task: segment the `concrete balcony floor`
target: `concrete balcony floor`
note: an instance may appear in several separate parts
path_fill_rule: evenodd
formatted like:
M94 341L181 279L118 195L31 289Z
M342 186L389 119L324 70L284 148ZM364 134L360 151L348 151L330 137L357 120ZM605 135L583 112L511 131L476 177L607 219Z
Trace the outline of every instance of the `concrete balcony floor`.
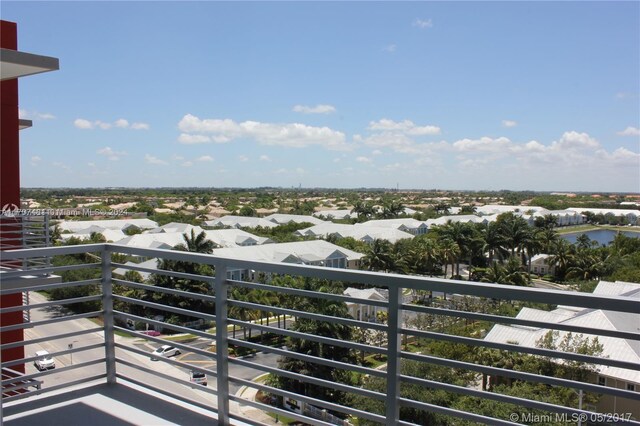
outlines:
M31 397L3 404L3 425L8 426L62 425L69 426L90 426L167 425L218 425L216 414L119 379L118 384L112 385L104 383L90 384L69 389L63 389L55 393Z

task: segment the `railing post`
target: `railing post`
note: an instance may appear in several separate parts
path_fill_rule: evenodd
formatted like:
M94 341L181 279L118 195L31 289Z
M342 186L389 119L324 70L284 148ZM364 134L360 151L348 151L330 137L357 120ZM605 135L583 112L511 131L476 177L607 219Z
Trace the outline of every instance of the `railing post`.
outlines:
M387 333L388 346L387 369L387 392L386 425L393 426L399 424L399 411L400 407L399 403L400 393L400 363L401 341L399 331L402 325L402 314L401 310L402 298L402 289L399 287L389 287L388 324Z
M101 253L101 261L102 267L101 276L103 295L103 316L104 328L105 352L107 383L112 384L116 384L116 365L115 350L114 327L113 299L112 294L111 259L111 250L106 246Z
M227 315L228 315L227 301L228 295L227 266L217 264L215 271L215 285L216 347L217 396L218 423L222 425L229 425L229 415L228 350Z

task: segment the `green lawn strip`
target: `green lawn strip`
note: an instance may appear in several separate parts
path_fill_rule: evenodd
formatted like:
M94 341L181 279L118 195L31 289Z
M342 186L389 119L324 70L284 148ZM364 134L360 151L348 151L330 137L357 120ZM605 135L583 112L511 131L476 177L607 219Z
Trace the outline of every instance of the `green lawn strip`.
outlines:
M584 225L580 225L564 227L559 228L555 228L558 233L562 235L570 233L587 232L597 230L626 231L631 232L640 232L640 227L636 226L625 226L603 225L595 225L588 224Z

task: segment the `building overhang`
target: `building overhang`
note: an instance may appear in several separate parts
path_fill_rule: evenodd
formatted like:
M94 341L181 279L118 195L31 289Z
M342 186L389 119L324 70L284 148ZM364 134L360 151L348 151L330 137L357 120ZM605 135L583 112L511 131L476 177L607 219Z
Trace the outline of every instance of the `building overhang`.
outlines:
M54 71L59 69L59 59L52 57L23 52L10 49L0 48L0 79L2 81L45 72Z
M33 121L31 120L23 119L19 119L19 130L23 130L29 128L33 126Z

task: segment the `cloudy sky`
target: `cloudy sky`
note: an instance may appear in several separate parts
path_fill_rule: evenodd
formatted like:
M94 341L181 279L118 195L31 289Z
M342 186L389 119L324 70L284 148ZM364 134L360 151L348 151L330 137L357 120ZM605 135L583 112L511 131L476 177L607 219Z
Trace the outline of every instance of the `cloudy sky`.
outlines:
M548 190L640 192L640 2L403 2L300 3L286 2L237 3L225 2L3 2L2 19L18 22L19 50L59 57L61 70L20 80L20 115L34 121L34 127L21 132L21 185L30 187L181 186L384 187L405 188Z

